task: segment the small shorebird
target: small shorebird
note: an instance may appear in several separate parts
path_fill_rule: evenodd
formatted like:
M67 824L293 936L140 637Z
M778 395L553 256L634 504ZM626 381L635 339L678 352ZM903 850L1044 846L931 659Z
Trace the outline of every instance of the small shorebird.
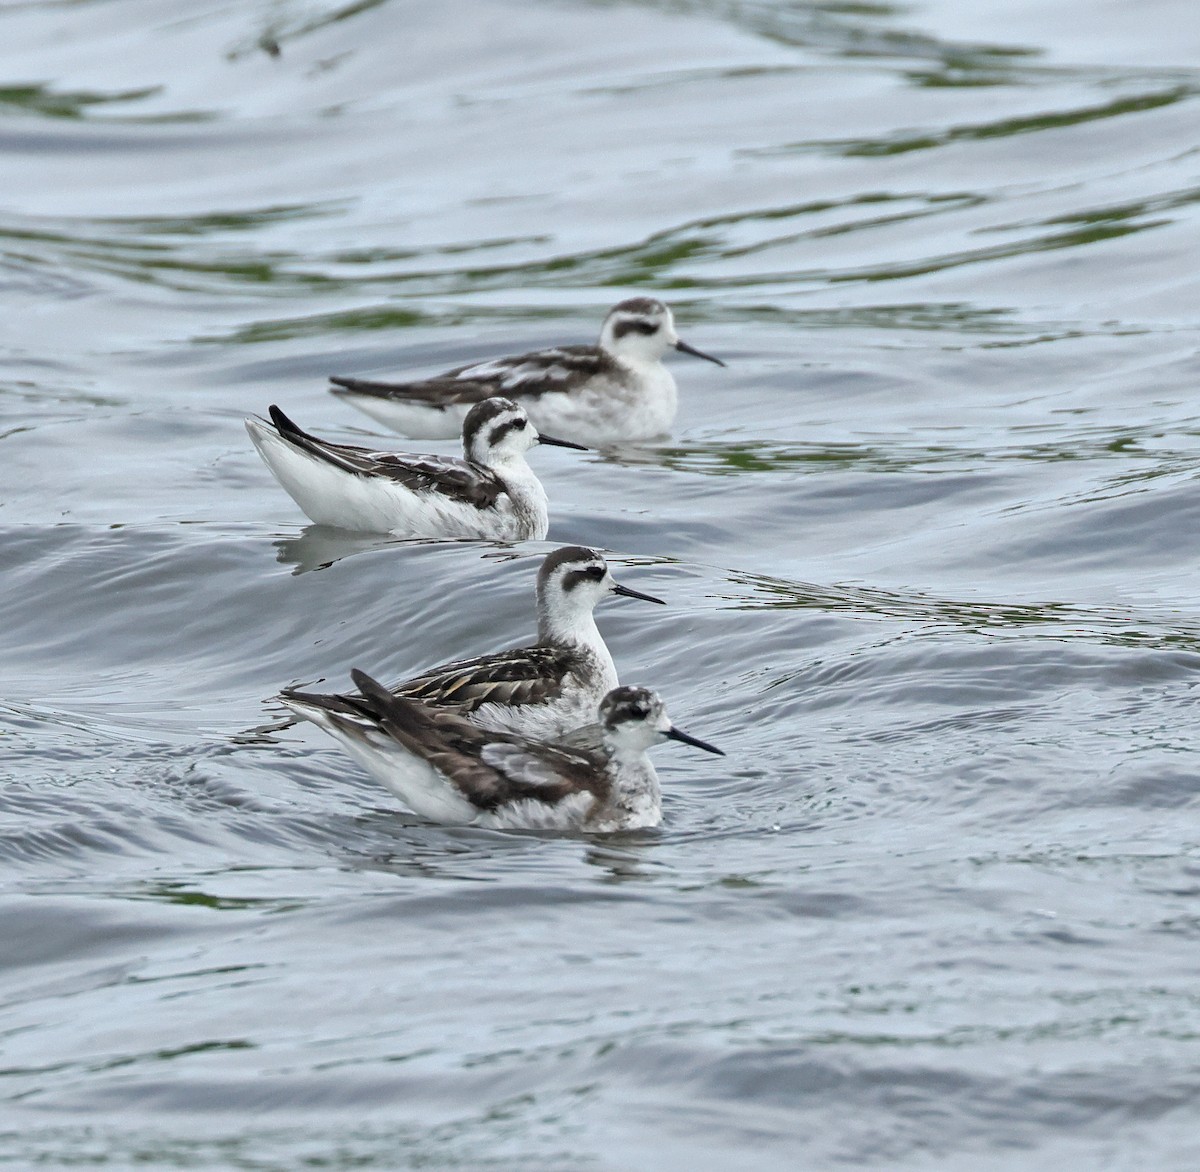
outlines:
M661 793L657 775L646 753L650 746L670 738L722 756L721 750L672 726L659 696L644 687L619 687L607 693L599 704L599 724L573 734L569 748L508 733L483 730L457 715L393 694L362 671L350 673L361 694L348 705L343 698L293 692L286 701L295 712L331 734L362 767L396 795L412 812L437 822L511 829L581 830L601 833L657 826L661 821Z
M592 720L599 700L619 683L614 661L595 623L593 609L608 593L662 604L662 600L616 583L603 556L592 549L570 545L556 550L545 557L537 577L538 640L535 644L439 666L395 686L393 693L434 707L453 710L481 728L513 732L540 739L557 737ZM352 716L362 698L348 695L324 697L328 708ZM286 689L280 698L289 705L296 694Z
M334 375L332 392L404 436L423 439L452 438L470 405L496 395L505 395L525 407L536 426L593 447L666 435L678 410L675 379L660 360L670 347L723 366L723 362L688 345L677 336L671 310L659 300L639 296L619 303L606 314L598 344L563 346L471 364L422 380L395 384Z
M277 480L313 522L353 530L392 533L406 537L467 538L502 541L543 540L548 530L547 494L524 457L529 448L538 443L586 450L580 445L541 434L532 426L522 406L499 396L473 406L462 423L464 460L432 455L394 454L326 441L304 432L276 406L270 406L271 424L255 415L244 421L252 442Z

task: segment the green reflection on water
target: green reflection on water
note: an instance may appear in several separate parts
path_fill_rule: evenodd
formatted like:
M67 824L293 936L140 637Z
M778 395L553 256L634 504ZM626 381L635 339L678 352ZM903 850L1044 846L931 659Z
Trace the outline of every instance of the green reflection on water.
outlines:
M333 215L345 210L350 200L332 200L319 203L273 205L241 211L221 211L184 216L103 217L90 221L99 227L128 237L159 236L199 237L225 232L253 231L274 224ZM47 235L49 239L71 240L76 238L66 234ZM105 238L95 238L92 243L102 243Z
M1129 220L1181 209L1200 203L1200 187L1188 187L1133 201L1094 208L1083 211L1063 214L1038 220L995 226L987 231L1003 231L1034 226L1076 225L1099 225L1120 223ZM1168 221L1160 220L1154 222L1161 223Z
M1039 235L1007 244L966 250L934 256L911 262L825 274L823 278L831 284L851 282L876 282L910 278L994 260L1008 259L1040 252L1060 250L1117 238L1170 224L1172 220L1163 218L1139 223L1099 224L1086 228ZM800 274L789 274L794 280Z
M251 344L338 332L356 332L409 327L432 323L434 317L416 310L396 307L372 307L299 318L255 322L224 335L193 338L195 342Z
M766 323L810 329L860 328L906 330L947 330L963 335L969 332L1015 335L1012 344L1029 344L1029 329L1043 329L1042 341L1071 335L1066 327L1055 329L1019 322L1009 309L973 307L963 303L883 304L823 309L795 309L765 304L722 305L716 302L671 299L677 317L691 326L700 323ZM417 325L453 328L465 325L502 321L518 322L579 320L580 310L570 307L525 304L517 306L467 305L421 310L385 304L338 312L256 322L227 334L203 336L192 340L207 343L243 342L251 343L319 335L326 332L350 332ZM589 314L588 333L595 333L595 314Z
M1089 122L1162 108L1195 96L1198 90L1192 86L1179 85L1162 92L1120 98L1100 105L1077 108L1073 110L1002 119L991 123L973 124L915 135L899 135L876 139L829 140L797 145L793 149L819 147L832 150L848 157L886 156L940 147L963 141L975 141L1005 137L1084 124Z
M797 583L763 575L733 573L730 581L755 593L751 600L742 595L725 597L730 610L793 609L851 613L879 618L918 621L929 634L950 628L975 634L997 634L1020 631L1025 638L1040 636L1058 641L1085 641L1108 645L1200 653L1200 623L1179 622L1168 626L1160 618L1130 610L1091 608L1053 601L1027 604L978 602L939 598L915 591L906 593L848 586Z
M1200 468L1200 457L1186 447L1173 452L1162 449L1160 429L1148 427L1139 431L1124 431L1115 436L1105 429L1056 437L1053 441L1005 447L956 446L952 443L888 447L850 442L827 444L799 442L737 441L673 445L624 453L618 451L608 458L621 463L653 464L676 471L715 476L755 473L849 471L873 473L934 472L950 474L973 472L1011 461L1043 463L1120 458L1152 462L1119 474L1087 495L1088 502L1106 498L1112 490L1158 478L1188 474Z
M257 1049L256 1045L245 1038L228 1040L202 1042L173 1048L166 1048L154 1051L149 1055L137 1057L131 1056L124 1060L107 1064L106 1069L119 1065L127 1065L140 1061L145 1057L158 1061L167 1061L182 1057L205 1053Z
M726 20L768 40L790 46L800 46L847 58L909 58L940 62L944 68L987 70L1039 55L1041 50L1028 47L946 41L924 32L889 27L887 23L911 10L908 6L880 3L830 2L784 4L748 3L742 1L677 3L670 7L688 9Z
M289 911L302 907L303 903L293 900L281 900L277 898L218 896L175 882L164 882L142 886L130 894L128 898L161 902L179 906L200 907L212 910L252 910Z
M855 233L975 207L986 201L978 192L864 192L839 200L814 200L699 217L658 231L632 243L563 254L478 263L481 256L513 249L543 252L552 238L536 235L452 242L423 248L373 248L335 251L325 256L222 244L220 235L249 233L278 223L343 214L349 201L275 205L192 216L114 217L77 222L22 220L0 226L0 241L44 247L48 257L26 249L19 253L27 263L68 261L74 270L115 274L131 281L186 292L234 287L271 287L272 294L297 290L334 296L380 287L396 297L451 297L518 288L640 287L674 291L745 290L765 285L867 283L902 279L1034 252L1081 246L1173 222L1169 213L1200 199L1196 190L1188 189L1133 203L988 230L1022 233L1019 239L952 252L854 268L772 269L768 258L760 272L712 275L712 264L785 250L805 240ZM330 331L347 332L494 316L495 308L455 309L435 319L429 310L383 304L253 321L225 336L202 340L256 343ZM1004 310L944 305L820 310L829 325L849 322L934 328L997 328ZM697 320L716 320L732 310L701 305L692 315ZM194 242L205 237L218 237L204 252ZM763 315L779 312L770 304L760 307ZM823 324L818 316L808 316L808 324ZM445 263L457 256L466 264Z
M134 102L158 95L164 87L158 86L108 93L89 91L73 91L57 92L44 82L31 84L0 86L0 114L7 107L46 117L73 119L83 118L91 107Z
M352 19L385 4L388 0L353 0L353 2L339 6L318 15L288 20L283 5L274 5L275 12L273 17L261 31L243 41L226 55L227 60L236 61L250 55L265 52L272 56L281 56L288 42L322 30L328 26Z

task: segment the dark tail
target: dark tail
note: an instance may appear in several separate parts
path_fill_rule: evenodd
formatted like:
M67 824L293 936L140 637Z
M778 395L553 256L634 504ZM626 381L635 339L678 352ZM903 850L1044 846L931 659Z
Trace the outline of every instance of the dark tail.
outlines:
M348 448L316 437L298 427L279 407L273 404L269 408L269 415L281 438L295 447L324 462L335 466L356 475L363 475L363 470L347 458Z
M272 404L269 408L269 414L272 422L282 437L313 442L315 438L302 430L276 405Z
M358 669L351 669L351 678L363 697L362 706L388 733L421 756L426 756L429 744L442 740L441 733L433 711L420 701L398 696L374 679Z
M371 395L381 397L389 397L403 391L406 384L399 384L366 380L342 376L330 376L330 381L335 385L330 388L331 393L336 395L357 394Z
M432 722L424 705L406 698L398 697L376 680L355 667L350 673L353 682L367 703L376 719L385 719L406 731L415 732Z

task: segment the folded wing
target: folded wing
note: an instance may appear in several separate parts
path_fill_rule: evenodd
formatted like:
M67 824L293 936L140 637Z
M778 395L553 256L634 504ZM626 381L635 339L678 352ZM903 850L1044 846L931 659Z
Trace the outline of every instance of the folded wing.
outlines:
M434 709L418 701L395 695L357 669L350 674L364 697L357 703L361 713L409 752L428 761L479 810L490 810L526 799L552 805L582 790L591 791L603 773L603 761L594 754L561 751L550 745L505 734L484 732L454 712Z
M434 493L481 508L491 507L505 490L501 481L488 469L449 457L389 453L323 440L302 430L275 405L270 408L271 419L282 438L312 456L351 474L367 477L379 477L395 481L415 493Z
M611 357L596 346L579 345L559 347L458 367L437 378L403 383L382 382L338 376L330 378L335 385L350 393L428 402L437 405L471 404L498 394L515 394L525 397L535 397L554 392L562 392L587 379L616 371Z

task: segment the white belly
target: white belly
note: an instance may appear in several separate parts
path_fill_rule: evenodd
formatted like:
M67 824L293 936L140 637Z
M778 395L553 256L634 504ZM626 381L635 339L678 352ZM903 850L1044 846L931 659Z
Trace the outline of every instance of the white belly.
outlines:
M419 401L392 399L371 395L345 393L337 396L402 436L415 439L445 440L461 438L463 420L470 405L439 408Z
M554 436L595 447L654 439L669 434L677 411L677 388L671 373L659 362L651 366L639 367L630 383L598 379L570 392L552 393L525 399L517 396L538 429Z

